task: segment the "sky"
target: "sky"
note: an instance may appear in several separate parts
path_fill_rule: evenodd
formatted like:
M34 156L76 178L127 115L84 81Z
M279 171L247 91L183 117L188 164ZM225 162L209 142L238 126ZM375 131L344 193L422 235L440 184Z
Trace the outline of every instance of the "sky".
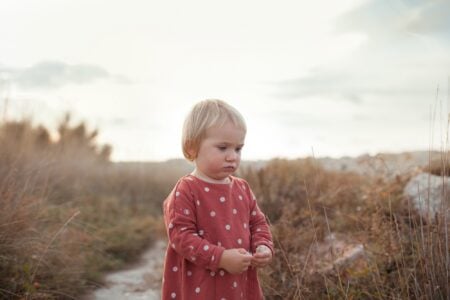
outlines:
M236 107L246 119L248 130L242 159L296 158L314 155L336 157L440 148L445 141L449 103L450 49L450 0L355 0L217 1L212 0L168 1L138 0L125 1L83 0L1 0L0 5L0 105L3 120L30 117L37 123L54 129L66 112L70 112L74 123L85 121L89 127L100 131L98 142L113 145L113 161L158 161L182 157L180 142L182 121L194 103L207 98L222 99Z

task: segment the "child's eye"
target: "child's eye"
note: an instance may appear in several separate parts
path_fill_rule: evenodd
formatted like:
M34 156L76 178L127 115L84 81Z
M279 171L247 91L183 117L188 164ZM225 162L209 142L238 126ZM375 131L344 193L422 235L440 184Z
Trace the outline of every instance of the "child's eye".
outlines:
M228 148L225 146L218 146L217 148L222 151L224 151Z
M237 152L241 152L242 148L240 146L238 149L237 147L235 151Z

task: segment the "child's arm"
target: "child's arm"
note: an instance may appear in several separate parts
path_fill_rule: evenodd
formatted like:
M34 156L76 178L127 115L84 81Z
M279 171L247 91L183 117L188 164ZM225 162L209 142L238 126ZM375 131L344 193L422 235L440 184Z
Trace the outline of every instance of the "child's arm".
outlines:
M175 188L164 205L164 217L170 245L177 253L193 263L216 272L219 267L219 263L225 248L213 244L199 236L196 222L195 209L195 198L191 195L189 187L186 182L180 181Z
M253 200L253 204L251 208L249 226L251 234L251 238L252 242L251 245L251 249L252 253L255 253L258 246L263 245L267 246L273 254L273 247L272 236L264 215L259 208L255 200ZM251 194L253 198L253 193L251 193Z
M269 226L263 213L259 208L255 197L248 184L246 184L249 195L251 200L250 213L250 218L249 225L251 236L251 250L254 255L254 260L253 264L256 266L263 266L270 262L273 256L274 251L273 246L272 237ZM267 247L267 251L262 251L263 247Z

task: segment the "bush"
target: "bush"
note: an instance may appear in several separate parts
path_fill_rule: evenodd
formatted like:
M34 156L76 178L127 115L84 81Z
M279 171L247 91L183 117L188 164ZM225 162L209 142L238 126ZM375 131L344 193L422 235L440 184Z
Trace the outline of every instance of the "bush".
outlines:
M449 272L448 255L448 221L443 219L434 224L425 224L413 210L402 194L403 188L410 176L407 175L390 180L373 177L366 177L348 172L336 172L326 171L312 159L290 161L277 159L269 162L264 168L258 170L246 169L242 175L249 181L271 225L276 251L273 263L261 272L263 288L268 299L447 299L449 295L448 276ZM324 240L331 233L351 238L364 246L367 256L355 268L339 267L335 266L331 272L321 272L315 269L311 258L316 245Z
M33 126L29 120L7 122L0 125L0 237L0 298L20 298L67 299L77 297L90 287L98 285L106 271L121 267L126 263L136 260L141 252L151 244L161 233L161 203L173 182L163 183L160 176L148 172L144 174L133 168L121 168L109 161L112 148L108 146L98 146L96 142L97 131L89 131L84 123L72 126L67 115L58 127L58 137L51 140L49 130L41 126Z

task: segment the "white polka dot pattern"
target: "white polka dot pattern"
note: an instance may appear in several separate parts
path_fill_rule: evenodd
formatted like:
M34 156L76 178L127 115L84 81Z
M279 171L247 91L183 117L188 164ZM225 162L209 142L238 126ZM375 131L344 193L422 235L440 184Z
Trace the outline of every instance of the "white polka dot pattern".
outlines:
M165 297L176 299L245 299L250 300L249 295L245 293L245 285L256 285L253 281L255 277L250 275L256 269L250 268L239 276L232 275L223 269L217 269L219 261L218 256L223 249L240 248L250 249L253 243L270 245L269 231L266 227L264 216L259 210L255 202L255 196L243 180L232 177L231 184L224 185L210 184L197 180L194 176L188 175L191 179L178 184L174 192L170 196L172 200L164 203L165 220L170 243L166 255L163 289ZM223 292L208 287L218 284L224 288ZM255 296L250 299L263 299L257 288ZM183 262L185 258L189 259Z

